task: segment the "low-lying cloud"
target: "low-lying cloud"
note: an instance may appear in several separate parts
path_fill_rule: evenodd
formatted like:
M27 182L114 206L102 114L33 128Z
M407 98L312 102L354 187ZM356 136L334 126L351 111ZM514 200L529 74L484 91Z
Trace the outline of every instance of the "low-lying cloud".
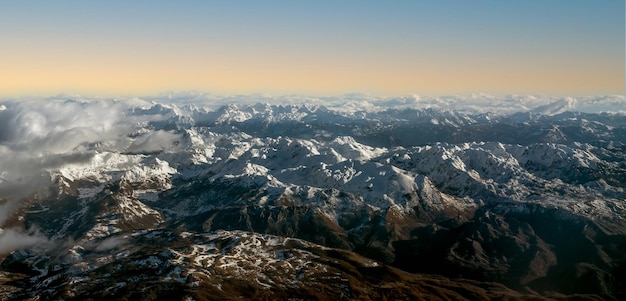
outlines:
M10 228L12 229L0 229L0 256L7 255L14 251L19 249L28 248L36 246L43 247L47 246L50 243L46 237L41 234L37 231L31 231L27 232L16 229Z
M166 149L170 149L175 146L180 139L180 135L175 133L162 130L156 130L158 131L151 132L141 136L137 137L126 150L127 152L132 153L149 153L162 151Z

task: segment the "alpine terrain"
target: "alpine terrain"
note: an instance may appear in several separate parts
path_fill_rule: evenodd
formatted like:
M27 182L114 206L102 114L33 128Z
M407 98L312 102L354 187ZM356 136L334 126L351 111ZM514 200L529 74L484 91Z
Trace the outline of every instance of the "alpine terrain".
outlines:
M324 98L245 96L225 99L196 93L140 99L100 99L62 96L52 99L17 99L0 101L0 300L207 300L212 299L375 300L479 300L626 299L626 99L622 96L555 98L543 96L490 96L377 98L365 95Z

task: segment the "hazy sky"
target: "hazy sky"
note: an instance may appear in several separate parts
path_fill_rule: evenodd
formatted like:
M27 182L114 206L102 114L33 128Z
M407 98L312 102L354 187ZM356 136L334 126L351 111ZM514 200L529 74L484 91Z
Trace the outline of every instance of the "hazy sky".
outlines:
M168 91L193 90L223 94L255 93L325 95L359 92L387 95L421 94L428 95L466 94L480 92L495 94L512 94L588 95L624 93L625 0L471 0L355 1L0 1L0 95L75 93L95 95L145 95Z

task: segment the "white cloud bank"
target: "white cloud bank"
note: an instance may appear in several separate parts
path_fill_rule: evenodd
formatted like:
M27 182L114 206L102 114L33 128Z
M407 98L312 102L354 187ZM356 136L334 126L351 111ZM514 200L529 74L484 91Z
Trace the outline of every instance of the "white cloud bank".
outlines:
M499 97L483 93L461 96L422 96L416 94L398 97L387 97L358 93L329 97L309 97L296 95L274 96L262 94L243 95L223 97L195 92L182 92L178 93L169 93L144 99L160 103L183 104L195 104L215 108L231 104L247 104L264 103L280 105L295 104L323 105L336 110L349 112L361 110L368 111L379 111L391 108L412 108L421 109L452 110L470 113L484 113L488 112L506 114L529 111L539 107L557 103L570 103L568 110L592 113L605 112L626 112L626 99L624 95L591 96L573 97L560 97L541 95L510 95ZM557 114L562 111L551 112Z

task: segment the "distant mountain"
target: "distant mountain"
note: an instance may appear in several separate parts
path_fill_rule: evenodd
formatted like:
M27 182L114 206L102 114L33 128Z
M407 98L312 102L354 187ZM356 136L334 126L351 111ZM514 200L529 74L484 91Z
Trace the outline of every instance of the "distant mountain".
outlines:
M0 165L0 254L0 296L5 299L108 299L112 298L175 299L281 298L320 299L484 299L529 298L623 298L626 293L626 135L626 114L613 112L575 112L575 108L590 108L589 103L619 107L624 97L549 100L518 96L500 100L480 94L463 105L457 98L413 98L369 100L366 110L337 102L279 105L269 103L216 105L212 103L87 100L1 102ZM476 105L499 110L481 111Z

